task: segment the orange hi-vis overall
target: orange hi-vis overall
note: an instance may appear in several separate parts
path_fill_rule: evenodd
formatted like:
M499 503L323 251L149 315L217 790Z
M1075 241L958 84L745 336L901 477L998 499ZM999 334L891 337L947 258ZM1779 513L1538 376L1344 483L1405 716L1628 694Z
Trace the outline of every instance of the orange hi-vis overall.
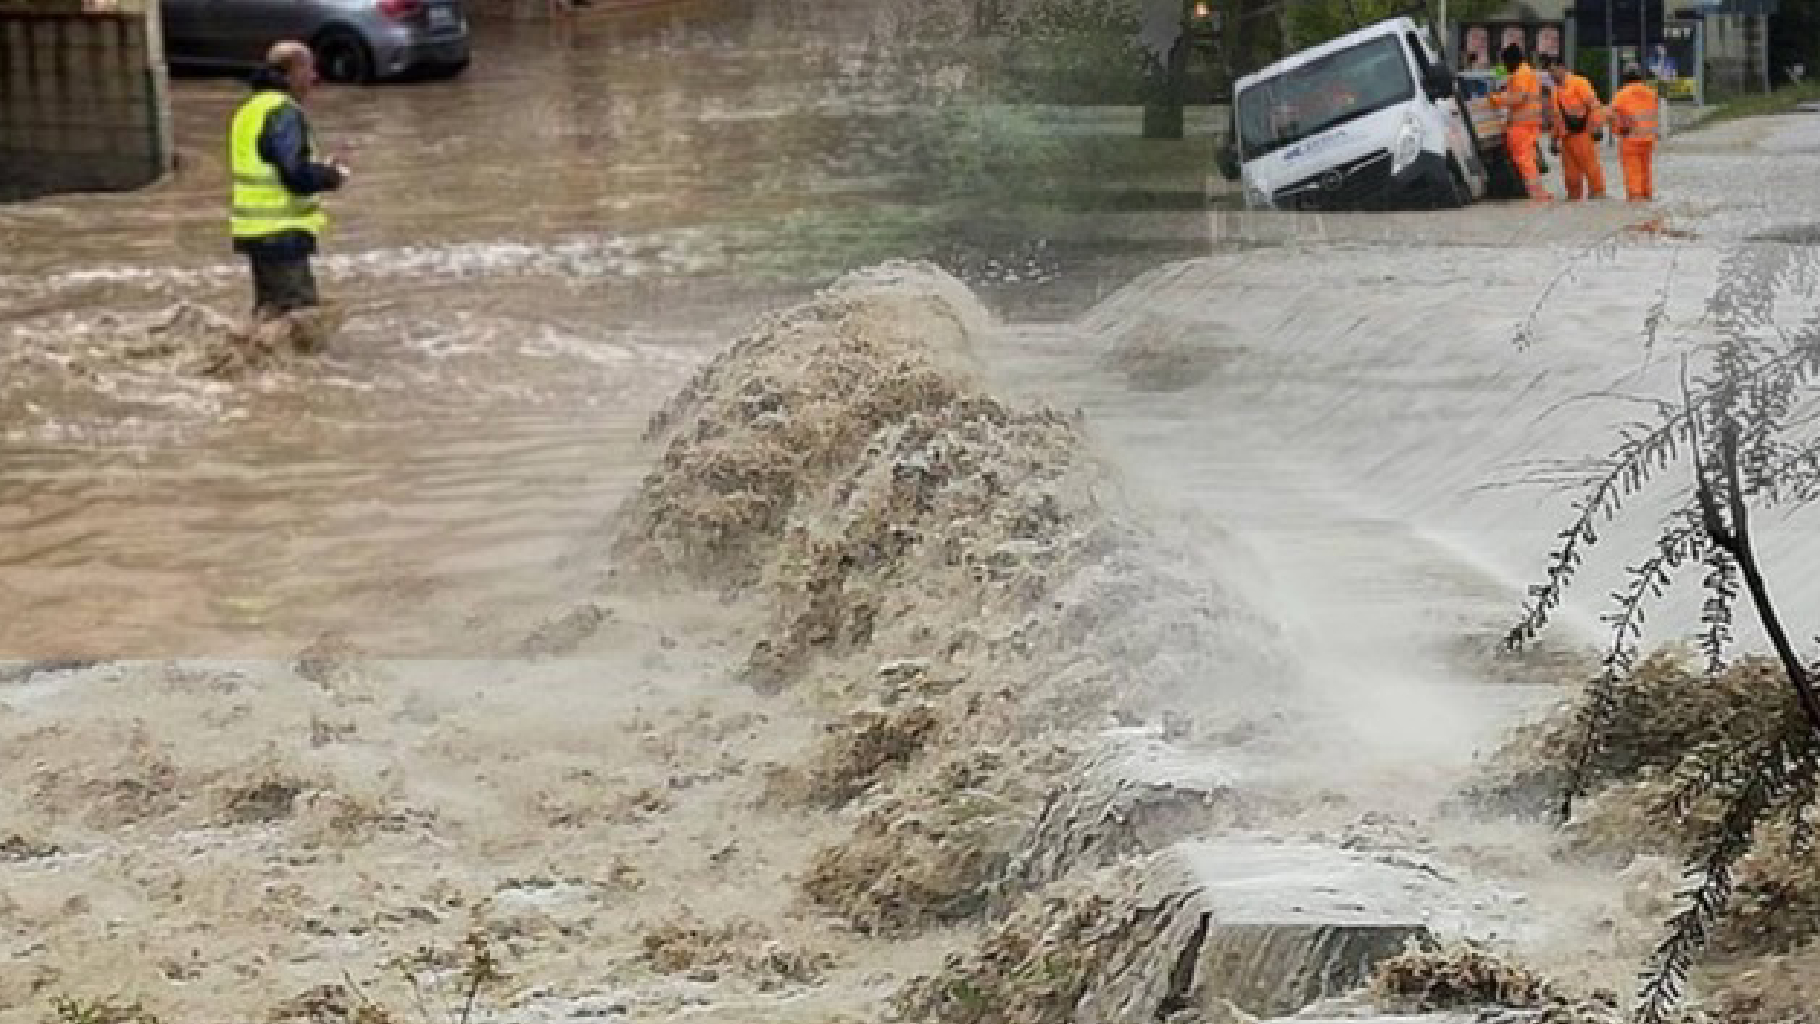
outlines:
M1596 93L1588 80L1582 76L1570 73L1554 93L1556 109L1555 136L1560 144L1563 161L1563 173L1568 201L1576 201L1585 198L1600 199L1605 195L1605 180L1592 132L1602 126L1602 110ZM1579 123L1579 130L1575 131L1570 121Z
M1517 168L1532 199L1552 198L1541 183L1536 160L1536 145L1549 124L1549 115L1537 75L1526 63L1510 75L1505 90L1490 97L1492 104L1507 111L1506 144L1513 162Z
M1653 86L1635 81L1621 89L1613 99L1611 109L1615 130L1620 140L1620 152L1627 197L1630 201L1649 201L1653 199L1653 150L1659 135L1659 98Z

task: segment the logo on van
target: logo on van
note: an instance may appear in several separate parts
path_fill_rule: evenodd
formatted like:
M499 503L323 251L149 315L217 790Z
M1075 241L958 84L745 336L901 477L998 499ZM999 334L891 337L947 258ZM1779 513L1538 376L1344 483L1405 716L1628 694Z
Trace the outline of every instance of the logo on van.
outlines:
M1332 147L1348 138L1351 134L1342 128L1300 142L1284 151L1284 160L1294 161Z
M1327 191L1338 191L1343 185L1343 175L1337 170L1329 170L1320 177L1320 186Z

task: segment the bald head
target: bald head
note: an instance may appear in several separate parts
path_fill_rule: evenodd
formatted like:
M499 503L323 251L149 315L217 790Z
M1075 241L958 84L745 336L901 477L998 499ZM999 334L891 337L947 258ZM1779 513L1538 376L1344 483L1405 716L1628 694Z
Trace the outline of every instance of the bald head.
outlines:
M300 98L309 92L316 83L314 55L306 44L293 40L283 40L272 45L266 55L266 62L269 66L282 72L292 94Z
M311 51L304 43L294 40L285 40L274 43L267 52L265 60L268 63L288 70L302 60L311 59Z

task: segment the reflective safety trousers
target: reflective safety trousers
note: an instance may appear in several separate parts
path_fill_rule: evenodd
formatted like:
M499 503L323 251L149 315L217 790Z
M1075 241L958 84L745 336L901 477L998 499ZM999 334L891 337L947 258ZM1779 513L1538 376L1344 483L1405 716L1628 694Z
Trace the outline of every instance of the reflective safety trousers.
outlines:
M1619 148L1627 198L1631 201L1653 201L1653 152L1655 145L1654 141L1628 140L1621 141Z
M1567 134L1561 143L1564 182L1568 199L1599 198L1605 196L1605 180L1597 147L1588 133Z
M1522 125L1507 129L1505 139L1511 160L1516 168L1531 199L1549 199L1550 195L1542 183L1537 163L1537 145L1542 136L1542 130L1534 126Z

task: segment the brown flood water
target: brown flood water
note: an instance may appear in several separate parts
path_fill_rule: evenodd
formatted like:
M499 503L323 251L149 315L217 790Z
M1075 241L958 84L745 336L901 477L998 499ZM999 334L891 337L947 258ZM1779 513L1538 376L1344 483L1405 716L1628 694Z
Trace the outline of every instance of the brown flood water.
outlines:
M325 89L311 101L319 134L356 169L351 188L332 199L336 225L317 274L352 316L329 357L232 387L96 354L110 322L193 302L239 316L246 284L224 241L222 130L243 89L234 78L178 77L174 86L181 170L145 194L54 198L0 209L0 600L0 659L286 656L325 630L342 630L378 655L443 658L506 653L527 627L571 605L603 570L601 527L649 459L636 442L646 417L713 348L814 285L811 274L752 275L739 260L768 246L767 225L791 211L851 211L916 189L916 163L895 131L919 86L880 46L894 31L871 14L818 4L808 17L749 0L688 0L571 20L479 23L475 67L459 81Z

